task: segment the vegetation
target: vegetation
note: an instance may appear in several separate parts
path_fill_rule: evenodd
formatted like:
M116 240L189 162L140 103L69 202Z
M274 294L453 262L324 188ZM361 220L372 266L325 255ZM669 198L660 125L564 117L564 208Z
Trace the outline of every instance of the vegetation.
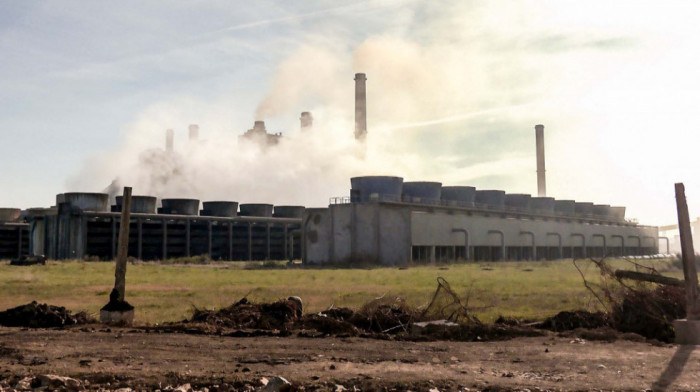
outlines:
M581 276L571 262L566 260L553 262L512 262L455 264L444 266L419 266L406 269L390 268L356 269L319 269L285 268L280 263L231 263L209 262L202 264L164 264L136 262L128 265L126 300L136 307L138 322L157 323L180 320L190 316L193 308L218 308L227 306L245 296L252 301L271 301L295 295L303 299L306 313L342 306L357 307L379 296L402 297L412 306L423 306L428 304L437 286L436 277L443 276L458 294L468 298L478 317L490 322L500 315L528 319L543 319L564 310L583 309L596 309L597 303L583 285ZM54 262L42 266L16 267L0 262L0 310L36 301L62 306L74 311L84 310L95 315L106 302L114 282L114 264L106 262ZM681 274L671 261L650 261L658 270L677 277ZM587 281L595 281L599 273L593 263L583 263Z

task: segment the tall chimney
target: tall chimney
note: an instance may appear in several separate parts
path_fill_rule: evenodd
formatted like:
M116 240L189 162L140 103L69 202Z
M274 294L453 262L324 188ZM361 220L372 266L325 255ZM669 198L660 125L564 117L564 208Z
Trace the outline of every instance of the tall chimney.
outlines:
M189 138L190 142L194 142L198 141L199 133L199 126L195 124L191 124L190 126L189 124Z
M174 133L173 129L167 129L166 132L166 152L172 152L174 148Z
M301 129L303 131L307 131L311 129L313 124L313 118L310 112L302 112L300 117Z
M544 125L535 125L536 135L537 177L538 191L538 196L542 197L546 197L546 188L545 165L544 138Z
M366 75L363 73L356 73L354 78L355 82L355 138L358 140L364 141L367 133L367 122L366 99Z

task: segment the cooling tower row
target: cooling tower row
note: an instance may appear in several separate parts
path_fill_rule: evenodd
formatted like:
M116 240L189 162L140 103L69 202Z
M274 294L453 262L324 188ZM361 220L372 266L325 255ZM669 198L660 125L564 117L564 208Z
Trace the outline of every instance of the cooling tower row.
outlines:
M384 176L366 176L351 178L351 202L356 203L375 201L385 201L495 210L499 210L577 218L588 218L619 222L625 222L625 207L615 207L587 202L580 202L572 200L559 200L549 197L533 197L528 194L509 194L501 190L478 190L474 187L468 186L444 186L439 182L418 181L414 182L404 182L402 177Z
M161 207L157 208L158 201L156 197L134 195L131 200L131 212L147 214L168 214L193 216L226 217L246 216L257 217L301 218L305 206L274 206L270 204L251 203L243 204L233 201L206 201L201 203L202 207L200 211L200 200L184 198L167 198L161 199ZM115 205L110 206L108 193L64 193L57 195L56 200L57 205L66 204L83 211L108 212L120 212L122 208L122 196L117 196ZM0 221L5 213L0 209Z

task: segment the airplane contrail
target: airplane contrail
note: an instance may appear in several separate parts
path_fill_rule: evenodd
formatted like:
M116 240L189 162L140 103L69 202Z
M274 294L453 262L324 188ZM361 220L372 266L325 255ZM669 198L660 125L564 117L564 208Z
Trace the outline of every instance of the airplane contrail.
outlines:
M484 110L461 114L430 120L394 125L395 126L382 127L383 130L392 130L410 128L415 128L459 121L483 115L514 109L535 105L532 103L527 104L513 105L500 107Z
M301 19L313 17L332 13L341 10L355 8L362 4L373 2L375 0L364 0L345 5L323 9L301 14L292 15L284 17L262 20L235 25L209 32L201 35L211 35L231 31L247 29L272 24L279 23Z

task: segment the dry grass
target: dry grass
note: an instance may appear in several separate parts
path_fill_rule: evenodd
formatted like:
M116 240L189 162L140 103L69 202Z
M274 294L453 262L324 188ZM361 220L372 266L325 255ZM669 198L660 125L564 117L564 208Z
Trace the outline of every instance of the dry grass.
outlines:
M469 296L469 306L486 307L477 314L482 320L491 321L499 315L531 319L542 319L563 310L590 308L595 305L570 260L553 262L514 262L455 264L445 270L435 266L422 266L401 270L394 268L354 269L246 269L245 263L215 263L204 265L164 265L144 263L129 264L127 274L127 300L136 307L138 320L147 324L180 320L190 316L192 308L220 308L231 304L246 295L252 301L271 301L295 295L304 299L305 313L322 311L330 306L357 307L381 295L402 296L410 306L426 306L437 286L436 277L443 276L460 296ZM50 262L45 266L15 267L0 262L0 310L35 300L65 307L75 311L84 310L94 314L106 303L114 280L114 263L90 262ZM668 262L654 261L663 268L673 268Z

